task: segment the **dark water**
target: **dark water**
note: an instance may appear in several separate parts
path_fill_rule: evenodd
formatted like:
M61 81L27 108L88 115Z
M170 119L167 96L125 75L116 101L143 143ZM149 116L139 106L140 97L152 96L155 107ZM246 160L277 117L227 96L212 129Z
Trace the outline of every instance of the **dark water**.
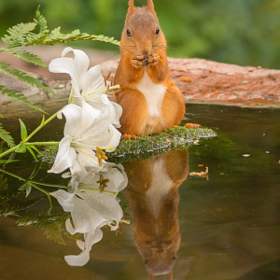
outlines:
M57 219L56 223L42 222L50 205L45 195L33 189L27 201L33 200L34 205L23 211L13 212L0 216L0 280L17 279L54 279L148 279L148 271L153 274L173 271L173 279L210 280L268 280L280 279L280 225L279 221L280 183L280 110L272 109L249 109L215 106L187 105L187 121L218 129L218 138L200 141L199 145L193 145L187 150L173 151L144 160L123 164L128 177L129 185L119 196L123 206L128 202L131 225L125 225L117 236L107 228L103 229L104 235L103 239L92 247L90 261L84 267L69 267L63 259L65 255L81 253L74 241L64 234L62 227L64 219L60 205L54 201L52 215ZM25 179L33 173L34 180L52 183L62 183L60 176L47 175L43 166L37 166L30 158L27 162L20 162L4 168ZM0 186L2 190L6 188L16 191L24 182L6 175L2 175ZM8 199L14 195L12 190L5 202L1 201L1 209L20 206L19 199L25 202L23 193L17 198ZM17 226L20 216L32 223L37 225ZM53 132L54 127L46 130L46 138L55 137ZM58 244L62 237L67 245ZM206 177L203 173L207 166L209 171ZM154 279L166 279L166 276L158 276Z

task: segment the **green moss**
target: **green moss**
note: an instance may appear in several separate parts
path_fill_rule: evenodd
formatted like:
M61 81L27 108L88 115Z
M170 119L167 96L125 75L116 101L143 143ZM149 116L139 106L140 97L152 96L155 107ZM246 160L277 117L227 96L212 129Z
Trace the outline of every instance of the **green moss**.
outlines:
M115 151L110 153L106 154L109 160L115 162L125 162L130 161L141 158L144 159L152 156L166 151L170 149L175 149L183 147L187 148L190 145L195 141L201 138L211 138L217 136L216 132L211 129L207 128L193 128L189 129L179 126L177 126L172 129L150 135L141 136L136 139L132 138L132 139L121 140L119 145ZM47 146L45 150L42 153L41 157L42 161L48 163L52 164L55 158L57 151L57 147L51 146Z

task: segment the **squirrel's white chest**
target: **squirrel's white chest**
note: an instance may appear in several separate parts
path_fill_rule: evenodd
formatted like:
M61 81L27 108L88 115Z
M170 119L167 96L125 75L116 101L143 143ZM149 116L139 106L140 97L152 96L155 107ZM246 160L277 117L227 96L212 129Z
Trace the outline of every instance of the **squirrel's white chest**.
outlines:
M164 96L166 91L166 87L161 84L155 84L151 79L148 74L146 70L145 71L141 81L140 82L136 87L144 96L146 100L149 114L152 117L160 117L161 115L161 108Z
M158 221L160 212L162 205L163 202L168 195L171 188L173 184L173 182L169 176L165 165L165 158L161 158L154 162L153 161L152 170L152 179L151 184L145 195L145 199L150 210L154 217L156 222Z

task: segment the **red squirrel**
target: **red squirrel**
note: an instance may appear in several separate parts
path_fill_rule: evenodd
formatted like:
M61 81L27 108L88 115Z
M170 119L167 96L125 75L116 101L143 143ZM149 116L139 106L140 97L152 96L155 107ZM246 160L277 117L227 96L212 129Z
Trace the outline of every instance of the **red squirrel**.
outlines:
M142 135L146 135L172 128L180 123L185 113L185 105L183 96L180 90L175 86L175 82L171 79L166 53L166 41L157 17L152 0L147 0L147 6L143 7L134 7L134 0L130 0L124 28L122 34L120 45L121 57L117 71L115 76L114 83L120 85L120 91L116 96L117 103L121 105L123 109L123 113L120 119L121 126L120 130L123 134Z

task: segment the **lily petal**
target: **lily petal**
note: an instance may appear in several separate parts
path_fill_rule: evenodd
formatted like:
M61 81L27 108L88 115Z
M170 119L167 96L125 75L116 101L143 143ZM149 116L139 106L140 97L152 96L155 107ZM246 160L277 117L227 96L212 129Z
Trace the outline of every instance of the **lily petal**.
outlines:
M93 245L98 242L103 238L103 233L101 229L99 228L97 228L94 233L95 234L85 234L85 243L84 245L85 247L81 254L76 256L73 255L65 256L65 259L69 266L82 266L86 264L89 261L90 257L90 251Z
M56 192L51 192L50 195L51 195L57 199L59 203L63 208L64 211L66 212L70 212L74 210L75 206L75 195L74 193L70 193L64 190L60 190L62 189L55 191Z
M88 70L84 75L82 78L82 84L81 82L82 89L82 93L83 97L89 96L88 95L101 90L106 89L105 82L104 84L104 79L101 72L101 67L100 65L96 65Z
M85 102L83 98L82 109L82 124L85 129L91 127L95 121L101 113L101 111L93 107L86 102Z
M72 139L76 139L80 137L83 133L83 128L81 124L81 117L82 111L81 107L78 106L74 104L68 104L60 111L58 117L61 117L61 115L64 115L66 122L64 128L64 135L66 136L68 135L72 137Z
M67 47L63 50L62 55L63 57L70 52L73 52L74 54L74 63L77 70L79 86L82 87L82 78L83 76L87 71L89 67L90 63L89 58L86 53L80 50L71 48L72 47Z
M72 166L77 157L75 149L70 146L72 139L70 136L65 136L60 142L58 152L55 159L54 163L50 170L48 170L48 173L54 173L58 174L62 172L68 168Z
M49 65L49 71L55 73L65 73L70 75L71 79L71 83L73 87L75 94L76 95L80 95L79 78L79 74L77 71L76 66L73 59L72 58L64 57L62 58L57 58L52 60Z

